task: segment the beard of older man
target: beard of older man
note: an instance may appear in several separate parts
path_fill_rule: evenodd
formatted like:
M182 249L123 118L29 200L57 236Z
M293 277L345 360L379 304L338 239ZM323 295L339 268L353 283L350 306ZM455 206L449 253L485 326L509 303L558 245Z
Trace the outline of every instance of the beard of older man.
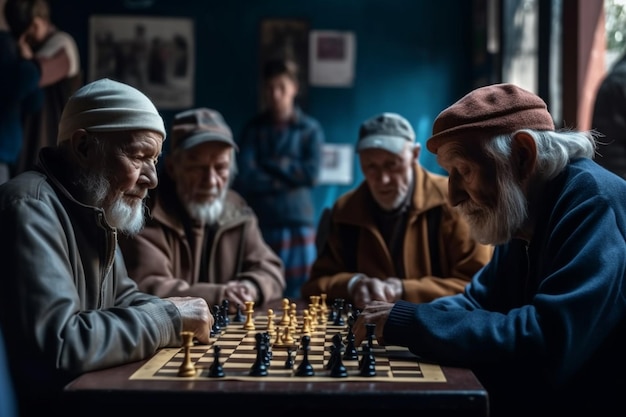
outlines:
M495 207L481 206L468 199L458 207L469 223L473 237L481 243L497 245L508 242L523 225L527 218L527 200L522 190L511 174L513 170L509 167L498 170L497 179L498 198Z
M144 213L145 207L144 203L145 198L140 201L127 199L122 193L112 196L111 185L105 172L92 170L82 174L77 182L87 191L87 203L96 207L100 207L104 210L106 219L109 225L116 228L119 232L129 235L135 235L143 228L145 221Z
M218 219L224 208L224 201L227 191L227 187L224 187L221 191L216 187L214 187L209 190L209 194L215 198L209 202L196 202L191 197L183 198L183 203L190 217L205 224L214 224Z

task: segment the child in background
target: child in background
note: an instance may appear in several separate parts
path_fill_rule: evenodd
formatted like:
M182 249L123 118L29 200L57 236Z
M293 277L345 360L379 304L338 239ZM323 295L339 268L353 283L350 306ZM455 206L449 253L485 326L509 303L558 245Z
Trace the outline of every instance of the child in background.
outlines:
M246 125L240 140L237 165L239 170L233 188L243 195L258 216L259 224L266 242L280 257L284 263L286 284L284 296L288 298L300 298L300 286L307 280L311 266L316 256L315 235L315 213L312 194L319 175L324 132L318 121L303 112L295 101L299 89L298 68L293 60L280 58L266 62L263 74L263 95L266 108Z

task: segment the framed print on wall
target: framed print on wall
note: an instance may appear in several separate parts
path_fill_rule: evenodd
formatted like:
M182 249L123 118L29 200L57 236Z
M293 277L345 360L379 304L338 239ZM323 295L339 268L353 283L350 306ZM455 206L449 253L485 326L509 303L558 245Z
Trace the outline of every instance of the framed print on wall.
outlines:
M299 68L299 93L296 99L299 105L304 109L306 107L308 92L309 50L309 34L310 26L308 21L299 19L265 19L261 21L260 30L259 95L259 107L263 109L262 80L262 72L264 64L267 60L277 56L288 57L294 60Z
M193 20L184 18L167 18L155 17L94 15L90 18L89 59L88 81L107 77L134 86L146 94L159 109L178 109L194 107L194 71L195 67L194 52L194 35Z

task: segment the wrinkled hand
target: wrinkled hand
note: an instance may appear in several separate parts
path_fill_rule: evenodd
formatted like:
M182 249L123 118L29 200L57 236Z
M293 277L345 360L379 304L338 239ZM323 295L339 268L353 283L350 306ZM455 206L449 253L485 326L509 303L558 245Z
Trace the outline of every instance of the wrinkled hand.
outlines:
M373 301L380 301L393 302L398 301L401 297L403 292L402 281L398 278L391 277L384 280L373 277L369 277L362 275L354 285L351 290L351 296L353 303L358 309L362 309L368 304Z
M245 281L229 281L225 286L224 294L223 298L229 300L229 313L232 314L236 313L237 306L244 306L246 301L252 301L257 302L259 296L257 287L253 283Z
M355 345L360 346L363 341L367 338L366 323L370 323L375 324L375 331L374 333L379 344L384 345L383 333L384 327L394 303L392 303L381 301L373 301L364 308L358 316L356 321L352 328L355 336Z
M206 301L202 298L196 297L171 297L166 299L172 302L177 307L182 319L183 331L189 331L194 333L194 337L202 344L208 344L210 341L210 332L215 320Z

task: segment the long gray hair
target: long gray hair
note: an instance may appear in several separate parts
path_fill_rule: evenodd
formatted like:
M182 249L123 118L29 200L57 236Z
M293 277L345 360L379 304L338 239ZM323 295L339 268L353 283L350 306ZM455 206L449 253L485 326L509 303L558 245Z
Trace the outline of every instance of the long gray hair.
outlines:
M536 131L528 129L522 130L532 136L535 141L537 148L536 175L541 179L548 180L555 177L563 170L570 160L578 158L586 158L593 159L596 153L598 133L594 131ZM512 139L514 134L497 136L492 141L486 141L484 149L487 154L494 159L499 168L508 168Z

